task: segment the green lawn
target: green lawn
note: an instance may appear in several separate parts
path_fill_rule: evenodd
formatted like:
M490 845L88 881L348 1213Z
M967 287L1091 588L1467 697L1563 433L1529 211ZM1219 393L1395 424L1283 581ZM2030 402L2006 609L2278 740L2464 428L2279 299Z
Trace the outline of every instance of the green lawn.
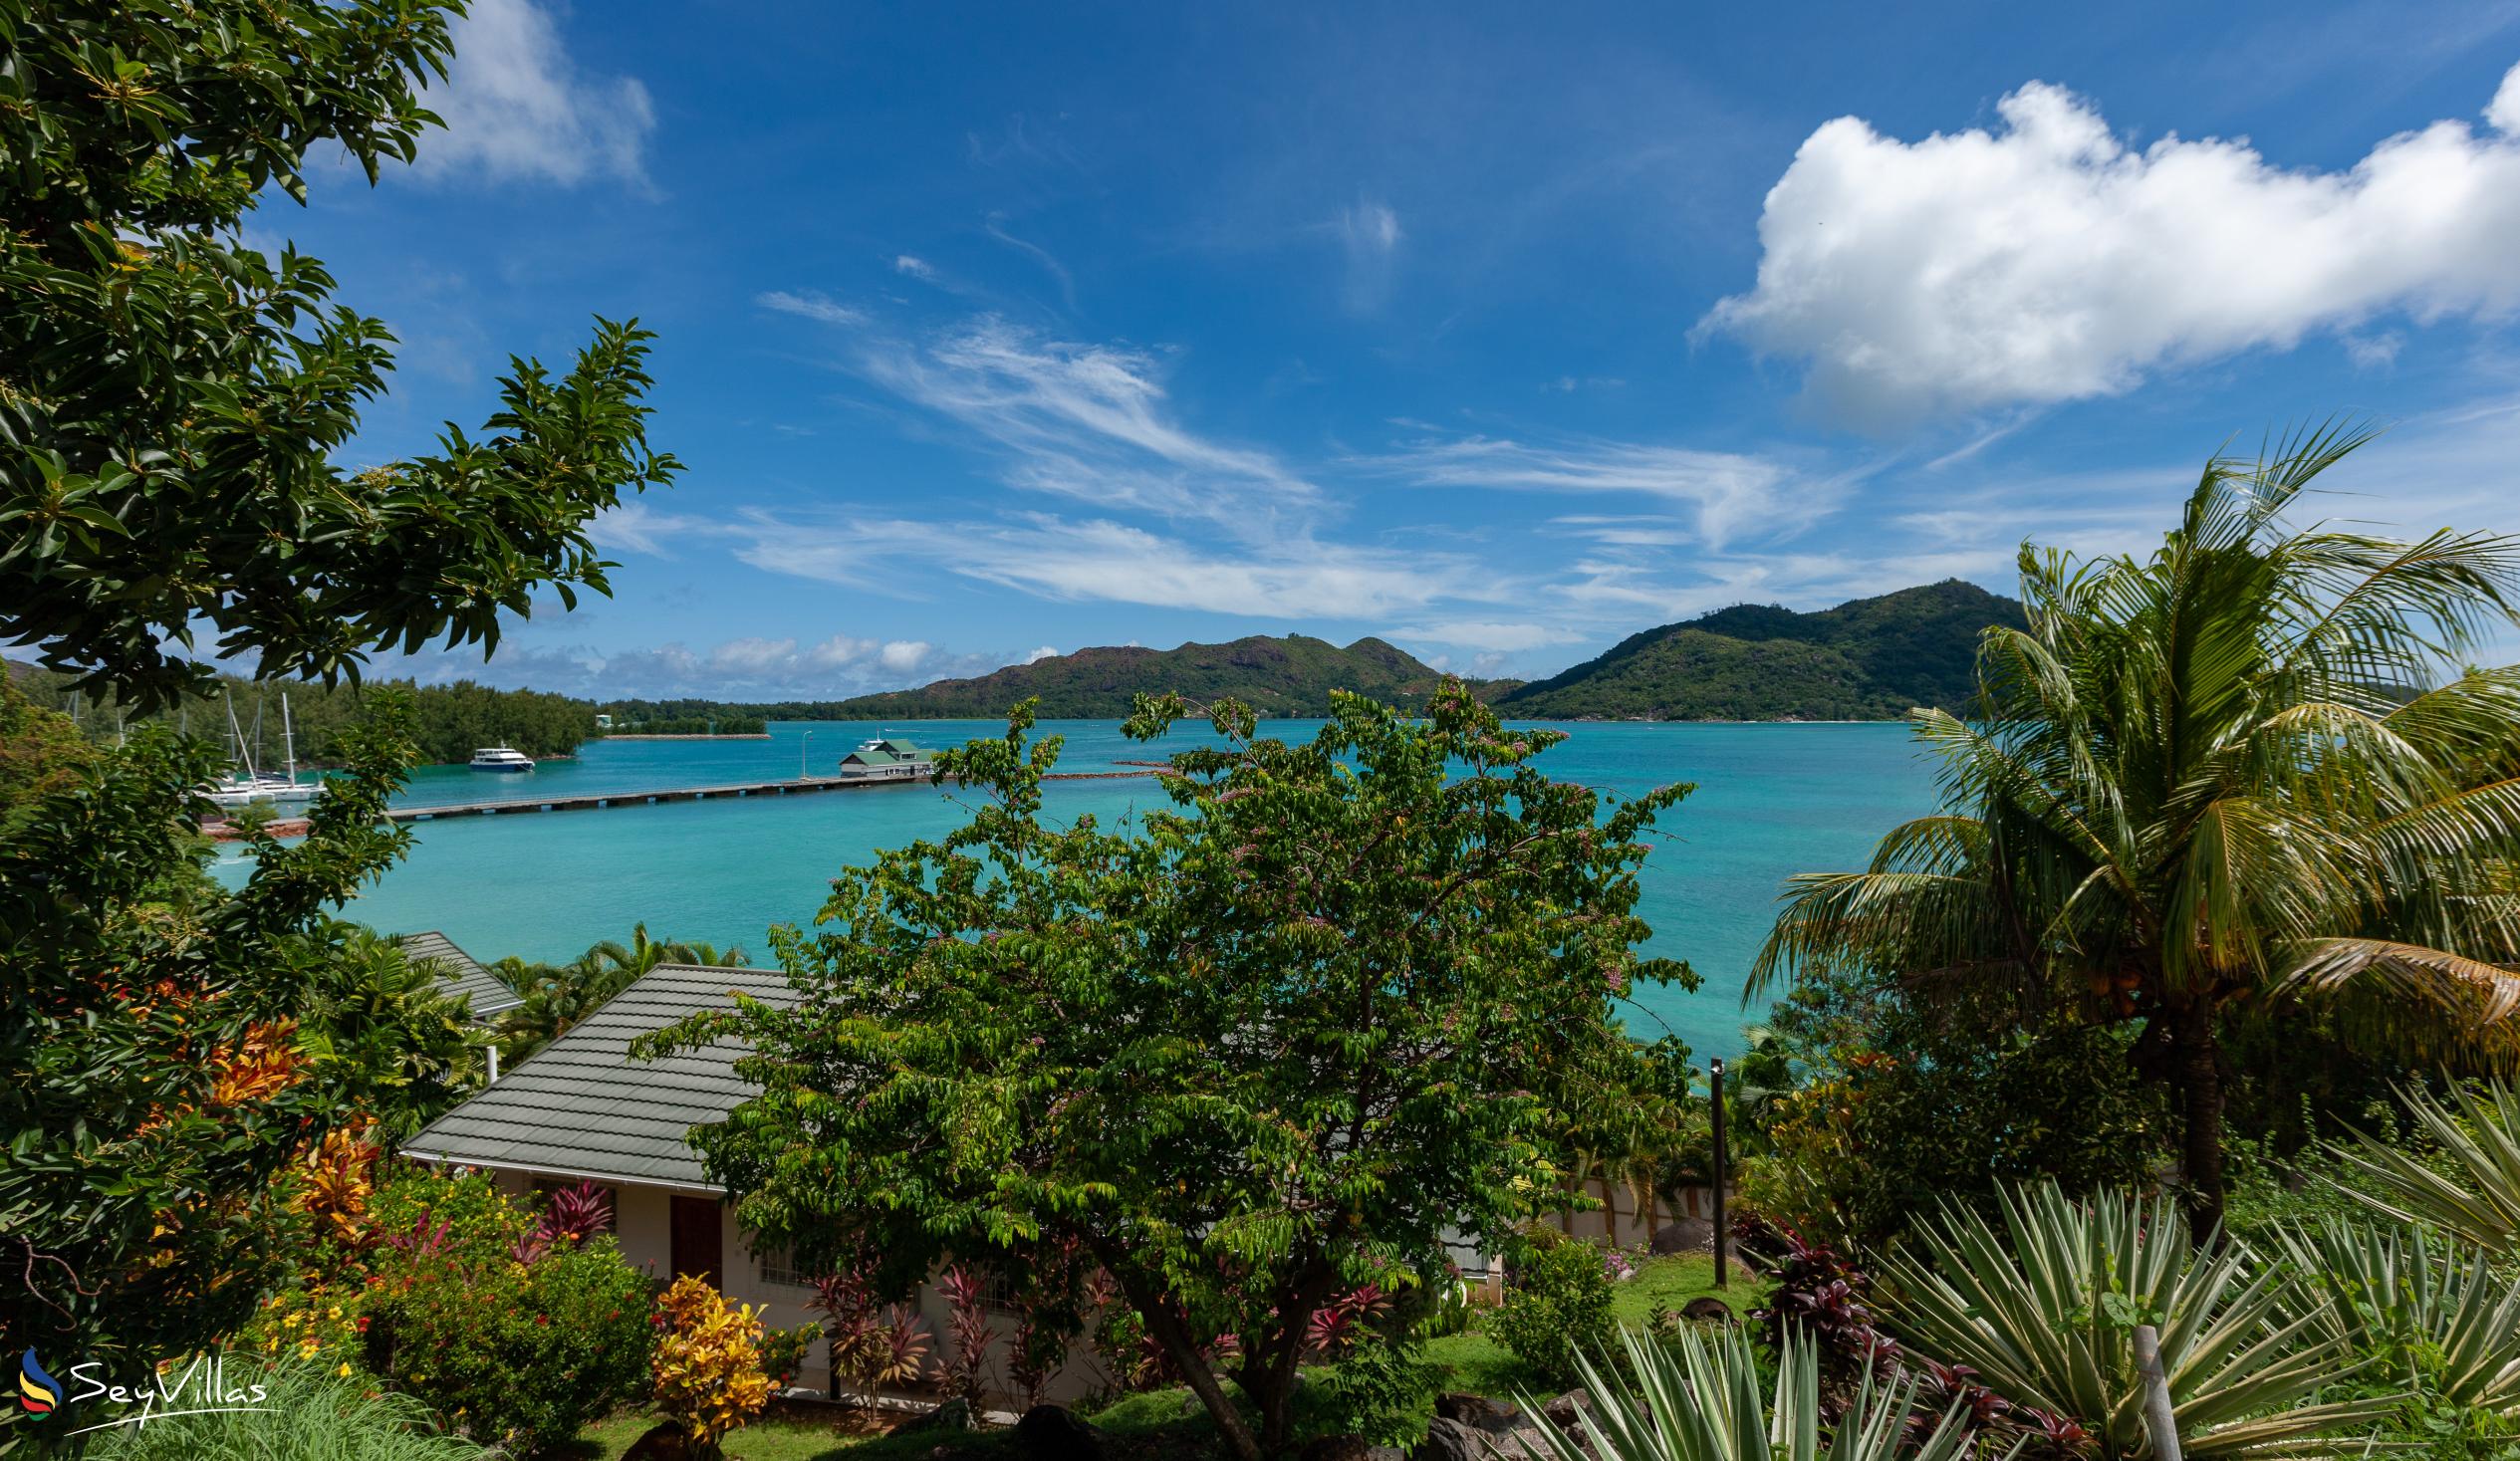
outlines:
M728 1461L902 1461L925 1456L941 1441L953 1438L976 1453L1011 1447L1003 1433L952 1438L925 1431L897 1437L855 1433L840 1420L799 1411L774 1416L728 1435L722 1445ZM1736 1272L1729 1290L1714 1289L1712 1260L1702 1254L1647 1259L1635 1279L1614 1288L1614 1313L1622 1324L1642 1327L1658 1307L1677 1311L1695 1298L1714 1295L1744 1314L1764 1299L1766 1285ZM1204 1450L1213 1433L1201 1406L1184 1386L1129 1395L1091 1415L1097 1425L1160 1454L1189 1456ZM1470 1332L1428 1341L1428 1354L1446 1370L1442 1388L1510 1399L1518 1392L1544 1390L1474 1322ZM569 1461L616 1461L655 1420L644 1414L623 1414L586 1429Z

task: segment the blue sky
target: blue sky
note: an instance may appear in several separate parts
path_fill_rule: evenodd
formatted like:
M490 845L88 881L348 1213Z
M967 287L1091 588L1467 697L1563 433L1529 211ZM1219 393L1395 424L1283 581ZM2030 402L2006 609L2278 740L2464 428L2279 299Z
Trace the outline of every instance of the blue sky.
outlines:
M1812 608L1957 574L2002 590L2024 537L2091 552L2141 548L2215 448L2340 411L2392 426L2315 513L2424 530L2520 528L2520 5L1775 7L1382 5L1017 7L476 0L420 162L370 187L346 168L316 175L312 206L267 203L248 235L314 251L402 341L394 395L369 412L365 460L424 449L443 418L478 424L510 352L563 361L595 315L637 316L657 333L651 440L688 464L681 481L602 523L618 595L520 621L492 663L466 652L381 668L612 695L832 696L907 684L1092 644L1377 634L1464 673L1546 674L1638 629L1746 600Z

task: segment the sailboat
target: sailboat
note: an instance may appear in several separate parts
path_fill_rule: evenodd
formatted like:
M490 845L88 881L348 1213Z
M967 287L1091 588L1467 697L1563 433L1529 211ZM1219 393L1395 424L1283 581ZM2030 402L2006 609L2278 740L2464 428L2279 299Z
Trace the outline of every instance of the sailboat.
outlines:
M285 776L257 772L235 713L231 695L226 701L236 766L225 779L203 789L203 796L222 808L237 809L258 803L269 804L276 810L289 814L303 809L318 793L321 787L298 782L294 753L294 734L288 699L283 693ZM257 725L259 734L260 710L258 705Z

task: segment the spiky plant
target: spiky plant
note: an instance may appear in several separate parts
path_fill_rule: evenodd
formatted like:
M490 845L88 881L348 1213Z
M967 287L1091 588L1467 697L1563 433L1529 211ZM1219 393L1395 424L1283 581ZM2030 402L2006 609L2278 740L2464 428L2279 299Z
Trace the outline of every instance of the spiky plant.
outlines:
M2496 1272L2482 1254L2460 1260L2416 1233L2331 1219L2279 1232L2279 1241L2312 1301L2307 1309L2319 1328L2359 1354L2373 1357L2383 1373L2374 1378L2394 1379L2452 1402L2507 1417L2520 1416L2520 1282Z
M2102 1460L2150 1457L2132 1337L2138 1324L2155 1325L2180 1439L2188 1456L2303 1455L2349 1444L2336 1438L2381 1413L2380 1402L2300 1404L2319 1385L2354 1372L2362 1364L2346 1342L2303 1309L2284 1274L2218 1234L2195 1245L2167 1198L2143 1202L2117 1191L2071 1200L2052 1183L2000 1191L2001 1228L1972 1209L1950 1204L1882 1262L1891 1328L1911 1349L1946 1363L1968 1365L2006 1401L2075 1419L2088 1431Z
M2367 1134L2334 1149L2352 1174L2345 1190L2380 1213L2398 1221L2428 1225L2501 1259L2520 1257L2520 1093L2498 1081L2483 1092L2455 1086L2446 1104L2418 1087L2399 1090L2401 1102L2423 1135L2455 1172L2446 1175L2399 1143Z
M1539 1426L1537 1445L1553 1461L1955 1461L1967 1453L1972 1437L1961 1413L1933 1418L1921 1441L1914 1435L1914 1380L1882 1381L1869 1372L1858 1382L1853 1402L1825 1433L1819 1356L1810 1339L1796 1337L1782 1348L1773 1389L1764 1386L1748 1339L1735 1328L1710 1337L1684 1330L1667 1342L1641 1339L1634 1330L1621 1330L1629 1379L1579 1353L1576 1370L1591 1404L1580 1412L1581 1438L1548 1425ZM1537 1403L1524 1396L1524 1408L1537 1412Z

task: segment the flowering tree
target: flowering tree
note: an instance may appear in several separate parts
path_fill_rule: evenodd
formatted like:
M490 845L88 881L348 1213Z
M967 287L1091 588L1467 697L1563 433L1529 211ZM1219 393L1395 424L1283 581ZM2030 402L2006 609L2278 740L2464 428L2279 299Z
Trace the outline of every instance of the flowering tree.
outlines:
M843 874L813 936L773 935L802 1003L694 1017L647 1049L734 1035L755 1050L738 1068L763 1094L693 1138L752 1229L819 1265L854 1237L884 1258L887 1284L904 1287L949 1255L1006 1263L1069 1242L1101 1264L1244 1458L1280 1450L1290 1437L1292 1391L1317 1310L1371 1282L1389 1288L1443 1271L1447 1233L1499 1234L1537 1207L1561 1205L1560 1181L1606 1111L1649 1108L1598 1093L1659 1086L1663 1076L1611 1017L1635 981L1689 977L1677 963L1640 958L1636 875L1648 826L1686 787L1620 804L1543 776L1533 763L1562 734L1505 728L1456 683L1416 722L1357 696L1338 696L1328 725L1307 745L1258 738L1251 713L1228 701L1209 715L1226 746L1177 755L1160 782L1172 805L1130 830L1044 817L1041 784L1060 742L1030 740L1032 705L1017 707L1006 735L939 756L941 774L982 797L968 826ZM1156 738L1189 709L1171 697L1140 700L1129 733ZM1256 1429L1225 1390L1229 1382L1251 1401Z

